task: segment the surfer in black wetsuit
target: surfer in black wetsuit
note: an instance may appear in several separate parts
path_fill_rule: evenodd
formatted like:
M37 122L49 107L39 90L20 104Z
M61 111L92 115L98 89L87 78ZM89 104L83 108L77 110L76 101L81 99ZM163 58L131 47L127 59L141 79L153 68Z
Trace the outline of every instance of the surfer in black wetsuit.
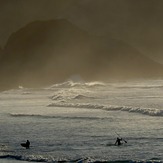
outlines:
M21 146L27 148L25 149L29 149L30 145L29 139L28 141L27 139L26 143L22 143L20 144Z
M26 145L26 149L28 149L30 145L29 139L28 141L27 139Z
M118 138L117 136L117 141L116 139L115 145L119 145L117 146L122 145L122 141L121 143L122 139L123 138Z

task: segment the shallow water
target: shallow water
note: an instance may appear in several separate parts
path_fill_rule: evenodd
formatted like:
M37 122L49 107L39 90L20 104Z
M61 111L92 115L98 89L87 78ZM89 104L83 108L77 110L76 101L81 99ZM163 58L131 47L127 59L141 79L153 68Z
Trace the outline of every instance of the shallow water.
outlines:
M163 81L159 80L157 81L141 81L126 83L102 83L98 82L90 83L82 83L68 82L41 89L29 89L23 88L15 90L11 90L0 93L0 131L1 135L0 144L0 161L4 160L9 161L14 159L24 161L49 162L61 161L74 162L81 162L112 161L117 162L121 161L126 162L163 162L163 112L162 108L163 104L161 100L163 96ZM128 142L120 146L114 146L115 140L119 135ZM26 150L19 145L28 139L31 141L31 148Z

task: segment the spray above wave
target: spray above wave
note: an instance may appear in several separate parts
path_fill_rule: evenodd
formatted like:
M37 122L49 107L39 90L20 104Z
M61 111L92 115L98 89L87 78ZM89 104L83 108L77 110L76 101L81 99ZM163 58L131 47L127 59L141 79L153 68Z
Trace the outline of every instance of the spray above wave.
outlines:
M139 113L152 116L163 116L163 110L156 109L152 108L144 108L134 107L120 106L104 105L94 104L84 103L86 104L82 103L84 104L78 103L51 103L53 104L49 104L48 107L64 107L81 108L96 109L100 109L110 111L125 111L130 112Z
M163 84L162 79L160 82L159 80L157 81L145 80L147 81L134 81L122 82L124 81L106 82L95 81L93 82L84 82L83 80L77 81L69 80L63 83L55 84L47 88L48 89L65 88L100 88L109 86L110 87L121 89L153 89L161 89L163 88Z
M96 81L94 82L87 82L89 83L85 82L81 81L82 82L75 82L71 80L65 82L64 83L56 84L53 85L48 88L48 89L59 88L64 88L79 87L87 87L85 88L91 87L89 88L94 87L100 87L105 86L105 83Z

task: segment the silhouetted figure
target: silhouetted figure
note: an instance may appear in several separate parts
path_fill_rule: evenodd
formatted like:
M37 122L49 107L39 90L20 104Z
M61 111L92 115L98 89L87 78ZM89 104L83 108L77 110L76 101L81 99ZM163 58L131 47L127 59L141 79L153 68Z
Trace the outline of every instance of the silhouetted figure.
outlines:
M26 144L26 148L27 150L30 146L30 144L29 140L27 140Z
M119 145L117 146L122 145L122 141L121 143L122 139L123 138L118 138L117 136L117 141L116 139L115 145Z
M21 146L27 148L25 149L29 149L30 145L29 139L28 141L27 139L26 143L21 143Z

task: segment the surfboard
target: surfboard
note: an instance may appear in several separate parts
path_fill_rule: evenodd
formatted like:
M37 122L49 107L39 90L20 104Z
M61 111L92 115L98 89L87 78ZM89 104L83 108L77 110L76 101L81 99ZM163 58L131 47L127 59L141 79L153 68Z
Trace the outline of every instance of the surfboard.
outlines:
M123 146L125 144L122 143L121 145L113 144L108 144L110 143L106 144L106 146Z
M106 144L106 146L117 146L114 144L108 144L110 143Z
M23 147L28 148L30 147L25 143L24 143L19 144Z

